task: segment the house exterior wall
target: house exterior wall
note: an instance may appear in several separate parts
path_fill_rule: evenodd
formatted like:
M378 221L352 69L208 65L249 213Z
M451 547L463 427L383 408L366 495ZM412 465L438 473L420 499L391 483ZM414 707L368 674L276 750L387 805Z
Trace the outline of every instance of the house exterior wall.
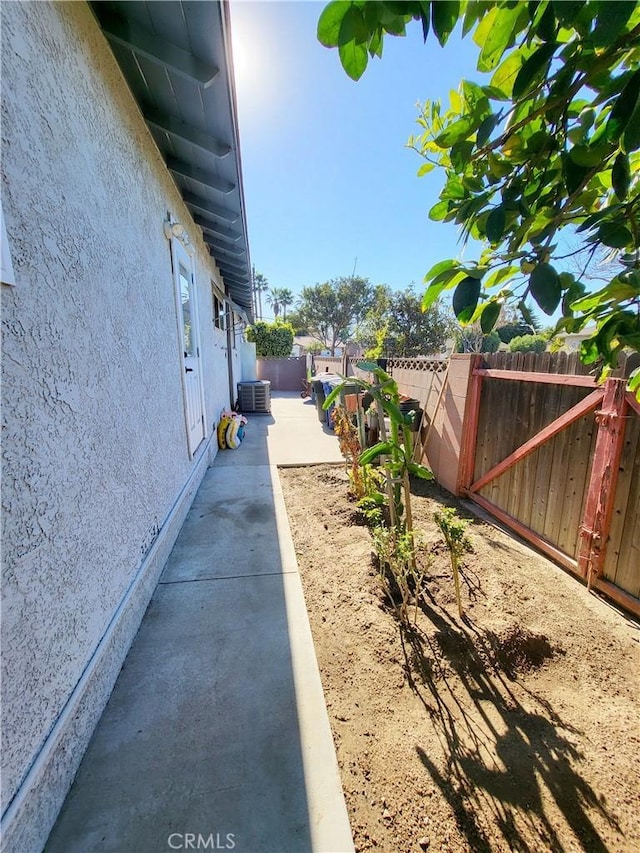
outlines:
M230 399L225 344L214 334L210 280L218 275L88 6L83 3L2 3L2 203L17 285L2 287L3 373L2 788L5 849L36 850L44 842L108 695L199 482L216 450L214 426ZM162 228L168 212L185 225L195 251L207 435L193 459L189 459L182 393L182 366L169 245Z

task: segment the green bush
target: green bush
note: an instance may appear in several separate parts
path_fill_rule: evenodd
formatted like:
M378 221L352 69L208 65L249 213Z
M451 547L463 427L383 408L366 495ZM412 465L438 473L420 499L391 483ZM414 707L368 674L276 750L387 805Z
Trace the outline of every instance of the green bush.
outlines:
M509 345L510 352L530 352L541 353L545 351L547 346L547 340L541 335L524 335L513 338Z
M290 356L293 344L294 336L293 328L290 323L279 321L272 323L258 321L252 326L248 327L246 334L247 340L256 344L256 354L260 357L278 357L282 358Z
M515 338L521 336L531 335L533 330L531 326L523 322L521 323L508 323L498 327L495 330L503 343L508 344Z
M488 334L483 337L481 352L486 353L492 353L497 352L500 346L501 340L497 331L493 330Z

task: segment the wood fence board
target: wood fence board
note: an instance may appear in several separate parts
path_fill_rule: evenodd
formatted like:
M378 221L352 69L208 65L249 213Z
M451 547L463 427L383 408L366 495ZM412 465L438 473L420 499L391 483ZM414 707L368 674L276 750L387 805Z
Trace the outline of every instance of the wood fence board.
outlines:
M552 477L544 526L544 536L568 552L573 557L575 548L575 540L580 521L578 514L582 491L585 487L588 459L581 459L579 453L584 444L579 441L580 434L589 429L588 419L584 416L570 425L553 439ZM560 410L567 411L592 393L584 388L562 388L560 396ZM567 542L567 531L571 531ZM591 420L594 414L590 413Z
M640 418L633 414L627 421L624 446L619 468L617 489L603 572L605 578L633 595L640 596Z
M492 459L492 467L507 455L513 452L518 442L517 402L521 391L518 383L510 383L509 388L504 388L504 383L494 380L491 384L501 387L504 394L506 391L506 398L500 406L494 412L493 421L490 428L492 434L500 433L502 438L500 450ZM483 493L492 502L503 507L509 506L509 497L511 493L511 477L497 477ZM501 422L502 426L495 427Z
M568 448L568 434L566 428L556 435L549 441L548 452L550 463L550 477L547 495L541 508L544 512L541 534L552 543L557 544L560 522L566 497L567 487L567 475L570 459ZM554 406L557 418L561 416L580 400L580 395L576 395L576 387L559 386L554 388L555 402ZM567 353L560 352L550 359L549 370L560 375L567 373Z
M520 382L513 385L516 396L513 401L513 415L515 419L517 430L516 434L522 442L531 436L530 426L531 414L530 399L525 392L525 386ZM524 470L522 466L515 466L512 470L508 482L508 490L503 500L503 507L511 516L518 517L519 507L523 491L523 482ZM524 354L517 353L515 358L511 360L514 369L522 369L524 365ZM503 488L507 488L506 481Z
M591 413L570 426L568 439L571 449L571 462L568 474L565 501L557 540L559 547L572 557L576 557L580 525L592 463L597 431L594 413Z
M550 464L547 460L548 449L542 446L516 466L521 468L522 473L521 492L519 496L517 518L525 525L536 532L541 534L544 521L538 518L539 512L538 508L540 501L541 478L549 478ZM523 395L530 394L529 411L529 423L527 433L527 441L535 435L554 417L548 417L547 413L552 409L552 404L556 396L556 387L543 384L523 384L522 391ZM529 359L536 354L529 353L525 361L525 369L529 370L532 366ZM544 492L549 488L544 486Z

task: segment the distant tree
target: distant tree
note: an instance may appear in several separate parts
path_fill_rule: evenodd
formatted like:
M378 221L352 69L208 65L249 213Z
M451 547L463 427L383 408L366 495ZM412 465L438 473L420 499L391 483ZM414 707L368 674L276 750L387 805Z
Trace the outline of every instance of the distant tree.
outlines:
M367 356L372 358L384 355L407 356L426 355L441 352L445 349L447 339L452 335L456 325L448 312L440 305L433 305L426 312L421 309L421 299L415 292L413 284L401 291L394 291L385 285L378 285L374 290L374 296L363 323L356 333L356 340L367 349Z
M256 354L261 357L288 357L291 353L294 338L293 329L290 324L279 321L272 323L259 321L247 328L246 334L247 340L256 344Z
M282 306L281 299L282 290L279 288L271 287L266 294L266 304L272 308L275 319L278 319Z
M291 324L294 329L295 336L302 335L307 335L308 331L305 318L302 315L298 308L287 313L287 321Z
M547 347L547 339L542 335L526 335L513 338L509 345L510 352L519 352L524 353L528 352L541 353L545 351Z
M254 273L253 278L254 300L254 309L256 316L260 319L262 319L262 294L266 292L269 288L269 283L265 276L261 273Z
M455 325L449 313L442 305L434 304L423 312L420 298L415 292L414 287L410 286L404 290L392 293L390 300L386 352L390 355L407 356L429 355L442 352L446 346L447 339L451 336Z
M519 336L537 333L540 329L541 325L537 315L533 311L529 311L525 320L520 310L515 306L508 304L502 306L495 330L498 334L502 343L508 344L514 337Z
M456 336L456 351L460 353L481 353L485 352L489 353L496 352L499 348L500 344L500 340L499 336L495 330L488 334L484 334L478 323L471 325L459 326Z
M293 294L291 290L287 288L282 288L279 292L279 303L282 310L283 315L283 319L287 320L287 308L294 304L294 298Z
M303 288L299 305L299 314L311 336L317 339L335 355L335 350L339 341L346 342L350 339L355 326L364 318L368 303L372 295L372 288L368 280L357 276L335 278L328 282Z

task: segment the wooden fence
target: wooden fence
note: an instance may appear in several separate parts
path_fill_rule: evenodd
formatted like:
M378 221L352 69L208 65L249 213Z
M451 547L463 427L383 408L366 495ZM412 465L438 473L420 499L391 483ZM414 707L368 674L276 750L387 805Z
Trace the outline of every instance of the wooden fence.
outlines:
M573 355L498 353L487 357L475 356L468 396L469 404L464 426L463 451L459 475L459 490L586 581L635 612L640 612L640 408L626 388L625 376L634 364L626 361L614 377L599 387Z
M449 362L431 359L388 359L387 369L397 380L401 393L418 399L426 412L425 424L435 426L425 447L426 457L441 484L456 494L465 495L584 580L640 616L640 406L625 390L625 378L638 362L637 356L624 361L608 383L599 386L575 353L539 354L498 353L481 356L453 356ZM353 358L347 372L359 373ZM338 358L333 370L341 372Z

